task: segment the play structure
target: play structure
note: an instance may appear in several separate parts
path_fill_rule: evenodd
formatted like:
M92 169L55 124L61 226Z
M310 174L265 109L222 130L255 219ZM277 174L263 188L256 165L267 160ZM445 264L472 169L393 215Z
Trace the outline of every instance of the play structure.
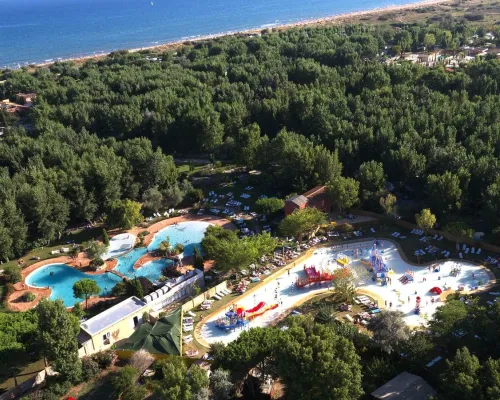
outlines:
M412 270L408 269L409 270L406 270L402 277L401 276L398 280L404 285L408 284L406 283L413 282L414 280L414 273Z
M304 270L306 274L306 278L298 278L296 282L296 287L301 288L309 284L316 283L326 282L330 282L333 278L333 274L329 272L318 271L315 266L308 267L304 266Z
M336 261L338 264L338 265L342 267L346 267L350 265L351 261L351 259L346 255L342 253L339 253L336 259Z
M276 309L279 305L276 303L268 305L264 302L259 302L256 306L246 310L243 308L239 307L235 304L224 316L219 318L215 323L216 327L221 329L228 330L232 330L237 328L246 326L251 320L267 312L267 311Z
M417 315L421 314L420 313L420 304L421 300L420 296L417 296L416 299L416 304L414 312Z
M374 244L373 248L370 251L370 266L373 272L377 273L378 272L385 272L389 271L387 266L384 262L381 252L378 250L376 245Z

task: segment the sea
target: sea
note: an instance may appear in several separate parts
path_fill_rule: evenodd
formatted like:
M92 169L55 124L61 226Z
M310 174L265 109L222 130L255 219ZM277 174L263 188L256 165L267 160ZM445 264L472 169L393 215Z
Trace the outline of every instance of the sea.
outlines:
M147 47L175 41L192 39L202 36L226 33L256 28L270 28L284 24L358 11L403 4L411 4L412 0L188 0L0 0L0 68L16 68L33 63L40 63L99 54L117 50Z

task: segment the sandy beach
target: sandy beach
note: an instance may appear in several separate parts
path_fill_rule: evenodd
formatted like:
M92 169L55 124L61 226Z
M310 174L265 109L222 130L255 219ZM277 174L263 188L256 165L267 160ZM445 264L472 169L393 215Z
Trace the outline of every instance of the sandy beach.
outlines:
M307 19L289 23L273 25L268 28L274 31L284 30L299 27L303 27L324 26L334 24L348 24L361 17L370 15L371 16L387 13L399 12L405 10L413 10L450 2L450 0L425 0L417 3L390 6L354 12L333 15L320 18ZM191 38L185 38L165 43L152 46L128 49L122 49L131 52L136 52L148 50L152 51L161 52L174 49L187 43L191 43L214 39L227 36L248 35L258 34L267 28L260 27L251 29L236 31L232 31L200 36ZM96 60L107 56L112 52L100 52L99 54L63 59L59 61L73 61L77 63L82 63L89 60ZM54 63L53 61L35 64L37 66L47 66Z

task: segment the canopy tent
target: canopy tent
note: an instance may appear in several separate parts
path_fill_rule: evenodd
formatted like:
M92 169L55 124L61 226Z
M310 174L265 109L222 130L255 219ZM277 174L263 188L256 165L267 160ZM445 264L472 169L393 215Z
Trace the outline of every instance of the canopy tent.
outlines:
M158 354L181 355L181 317L181 310L179 309L168 316L160 318L154 325L148 323L144 323L122 344L116 348L123 350L130 350L137 351L141 349L147 350L148 352Z
M435 294L439 295L443 292L442 291L439 287L433 287L434 288L430 289L430 292L435 293Z

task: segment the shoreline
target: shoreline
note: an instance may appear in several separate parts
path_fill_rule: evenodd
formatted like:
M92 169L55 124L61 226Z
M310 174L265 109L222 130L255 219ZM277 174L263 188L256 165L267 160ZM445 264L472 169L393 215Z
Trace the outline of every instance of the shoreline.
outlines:
M66 58L62 57L58 57L53 61L47 61L31 64L37 67L49 66L57 62L67 62L72 61L77 63L81 63L91 60L98 60L105 57L114 52L119 51L127 51L133 53L143 51L154 50L160 52L177 48L187 43L193 43L231 36L260 34L263 30L271 30L278 31L296 28L323 26L333 24L349 23L349 19L356 18L368 15L373 15L406 10L412 10L451 2L451 0L423 0L417 2L399 5L392 5L370 9L330 15L323 17L298 20L298 21L273 24L267 24L263 26L234 31L228 31L224 32L177 39L154 45L141 47L109 51L100 51L96 54L73 57Z

